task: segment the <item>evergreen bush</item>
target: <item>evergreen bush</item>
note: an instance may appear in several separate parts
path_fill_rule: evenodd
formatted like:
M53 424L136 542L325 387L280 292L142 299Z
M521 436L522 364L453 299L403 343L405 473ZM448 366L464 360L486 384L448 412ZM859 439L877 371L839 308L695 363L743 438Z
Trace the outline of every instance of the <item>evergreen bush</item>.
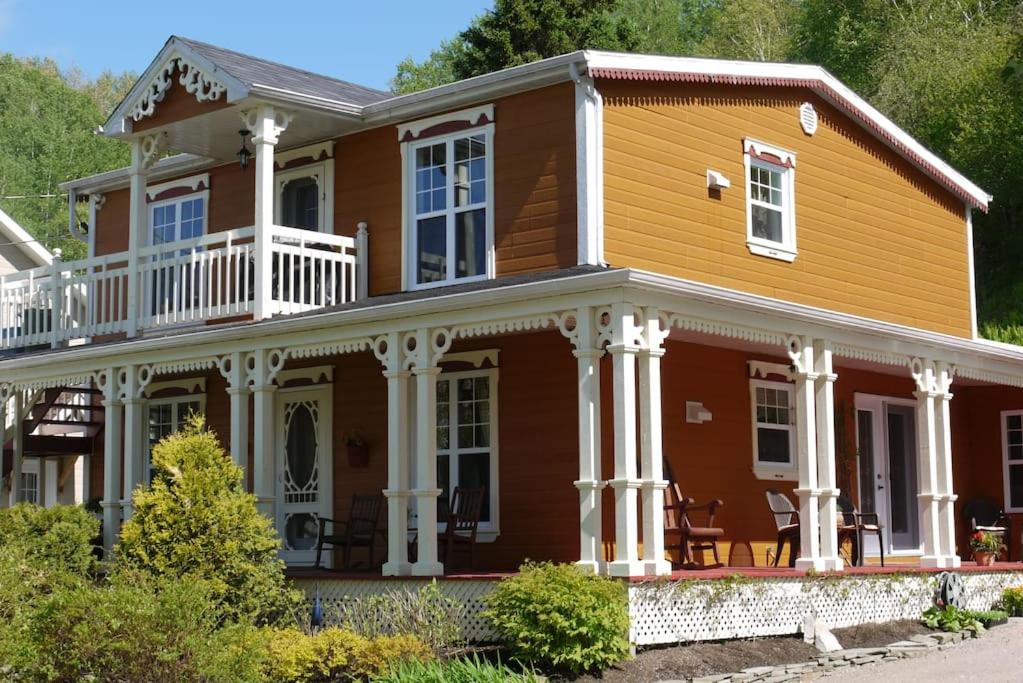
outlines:
M486 617L518 660L554 671L577 673L604 669L629 656L628 630L629 622L626 589L620 581L587 573L574 565L545 563L525 563L517 575L502 580L487 598Z
M60 505L47 509L31 503L20 503L10 508L0 509L0 547L8 549L19 548L24 551L24 559L39 568L69 572L73 574L84 575L95 569L94 541L99 533L99 521L81 506Z
M201 417L195 416L183 430L164 439L153 448L152 461L157 473L151 487L139 487L134 493L134 514L124 525L116 552L119 571L144 572L158 578L200 580L209 584L212 595L220 607L222 621L249 620L256 624L276 623L290 616L302 600L298 592L287 587L283 563L277 556L279 541L270 521L257 510L254 496L242 490L242 469L233 464Z

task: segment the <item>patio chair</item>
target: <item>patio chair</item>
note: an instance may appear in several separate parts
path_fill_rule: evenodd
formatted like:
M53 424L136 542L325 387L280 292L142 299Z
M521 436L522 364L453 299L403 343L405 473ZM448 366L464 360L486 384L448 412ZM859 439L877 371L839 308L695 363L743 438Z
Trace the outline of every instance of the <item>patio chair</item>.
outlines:
M849 498L840 495L837 499L837 504L842 516L839 529L840 543L845 537L853 542L853 552L849 562L854 566L864 566L864 535L868 533L877 535L880 554L880 561L882 568L884 564L884 549L882 527L877 513L862 513L858 511Z
M716 511L724 502L718 499L697 506L694 499L682 496L678 483L671 482L668 486L664 508L664 517L665 550L670 554L673 550L679 554L679 563L673 565L688 568L716 568L724 566L720 559L717 544L718 540L724 536L724 529L714 525ZM702 553L707 550L711 550L714 558L714 565L703 565L695 563L695 552ZM694 512L706 514L706 524L702 526L695 526L689 516ZM668 536L677 536L677 542L669 542Z
M987 497L973 498L964 505L962 512L962 517L966 523L967 537L978 531L986 531L999 536L1006 547L1006 561L1011 561L1011 521L994 499Z
M315 562L314 567L319 568L321 564L321 556L324 545L343 549L342 569L346 570L351 569L351 553L353 548L359 547L368 548L368 567L374 567L374 553L383 498L382 494L357 494L352 497L348 520L342 521L320 516ZM327 526L331 526L331 533L327 533Z
M776 490L770 489L765 492L770 511L774 517L777 529L777 542L773 565L777 568L786 540L790 545L789 567L795 567L795 561L800 549L800 534L799 513L787 496Z
M463 550L467 552L471 570L476 568L475 550L477 541L477 533L486 493L486 488L468 488L454 487L444 532L439 535L438 551L440 560L446 564L450 564L455 550Z

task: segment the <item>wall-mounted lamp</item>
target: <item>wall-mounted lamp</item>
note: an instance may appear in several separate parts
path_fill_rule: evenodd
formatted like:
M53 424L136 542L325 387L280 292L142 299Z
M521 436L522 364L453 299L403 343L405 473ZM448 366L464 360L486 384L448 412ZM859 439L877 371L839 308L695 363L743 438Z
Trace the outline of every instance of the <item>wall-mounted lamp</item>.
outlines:
M703 402L691 401L686 401L686 423L700 424L711 421L712 417L712 413L704 407Z
M241 147L237 154L238 161L242 170L246 169L253 154L248 149L246 143L246 139L250 132L248 129L243 129L238 131L241 138Z
M707 172L707 185L709 189L718 190L728 189L730 186L730 180L720 172L708 169Z

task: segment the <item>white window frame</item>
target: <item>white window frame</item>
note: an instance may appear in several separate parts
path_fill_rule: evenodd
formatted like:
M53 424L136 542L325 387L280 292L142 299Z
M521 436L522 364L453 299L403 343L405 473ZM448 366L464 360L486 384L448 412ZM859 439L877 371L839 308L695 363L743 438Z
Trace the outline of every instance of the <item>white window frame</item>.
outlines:
M798 466L796 454L795 386L788 382L749 378L750 411L752 431L752 454L753 472L757 479L768 480L798 480ZM757 402L756 391L758 387L786 391L789 396L789 411L790 421L787 427L771 423L760 423L757 419ZM759 434L757 430L761 427L787 432L789 437L789 462L785 463L763 462L759 460Z
M318 220L317 231L323 233L333 233L334 208L334 158L329 158L321 161L276 171L274 175L274 223L282 226L283 190L286 183L299 178L311 177L316 178L319 189Z
M744 177L746 205L747 246L751 254L792 262L797 257L795 206L795 171L796 157L795 153L748 138L744 140ZM780 173L782 180L782 241L778 242L753 235L753 206L762 204L752 198L750 173L752 168L760 168ZM770 155L782 161L779 165L753 156L762 154ZM770 208L778 209L771 204Z
M457 381L466 378L488 377L489 383L490 427L490 446L485 450L489 453L490 463L490 480L487 486L490 506L490 520L485 522L481 521L478 527L478 541L483 542L493 542L500 533L499 515L499 456L498 441L499 437L498 418L498 368L451 372L444 372L438 376L438 381L449 381L449 444L454 444L457 437ZM450 497L457 485L458 459L461 452L468 454L484 450L479 448L457 449L453 448L443 449L437 448L438 456L443 451L448 457ZM446 522L438 520L438 531L443 532L446 528Z
M40 500L39 479L39 475L36 463L25 460L22 465L21 482L19 482L19 489L17 493L21 497L15 499L35 504L42 505ZM30 487L25 485L30 479L34 479L34 485ZM30 491L34 494L30 499L29 495Z
M494 160L495 154L494 139L495 127L492 122L484 125L467 128L443 135L433 136L401 143L402 167L402 198L404 261L402 272L404 290L418 290L492 279L496 276L496 262L494 240ZM486 174L486 200L483 206L486 214L486 232L483 274L459 278L454 276L456 259L454 190L453 173L449 172L448 177L446 208L443 213L433 212L426 217L443 215L447 217L446 235L448 271L444 280L424 283L417 283L418 252L418 237L415 192L415 153L417 149L442 143L452 147L449 143L457 139L485 134L487 149L485 162ZM454 155L448 149L447 160L449 170L454 168Z
M1002 448L1003 480L1004 510L1008 513L1023 513L1023 506L1012 506L1010 479L1010 467L1023 467L1023 461L1017 461L1010 464L1008 449L1008 428L1007 421L1009 416L1020 416L1023 420L1023 410L1002 410L1000 419Z
M178 395L167 397L145 399L144 412L145 445L142 470L143 482L148 485L151 480L149 476L151 468L151 455L152 445L149 440L150 410L153 407L170 404L175 406L173 420L176 425L180 420L181 405L198 401L199 405L199 411L202 415L206 415L206 393L193 393L192 394ZM176 428L170 434L176 433Z
M208 189L199 191L177 196L167 199L156 201L152 201L147 204L147 222L146 245L151 246L156 246L153 241L153 232L154 228L153 215L155 209L174 204L180 204L186 201L190 201L202 197L204 205L203 226L202 236L207 235L209 230L210 204L210 194ZM163 243L159 246L170 245L182 241L180 237L181 219L180 205L175 213L175 233L177 237L175 242Z

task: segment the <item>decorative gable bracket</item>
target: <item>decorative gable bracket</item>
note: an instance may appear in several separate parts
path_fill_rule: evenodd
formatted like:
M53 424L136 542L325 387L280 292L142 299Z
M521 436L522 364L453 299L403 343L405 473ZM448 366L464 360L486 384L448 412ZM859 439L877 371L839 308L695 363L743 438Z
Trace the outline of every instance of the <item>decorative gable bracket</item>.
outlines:
M130 114L133 121L138 121L155 113L156 105L162 101L173 83L175 71L178 73L178 81L188 93L194 95L198 102L216 101L227 92L227 87L207 73L195 63L180 55L175 54L160 68L131 108Z

